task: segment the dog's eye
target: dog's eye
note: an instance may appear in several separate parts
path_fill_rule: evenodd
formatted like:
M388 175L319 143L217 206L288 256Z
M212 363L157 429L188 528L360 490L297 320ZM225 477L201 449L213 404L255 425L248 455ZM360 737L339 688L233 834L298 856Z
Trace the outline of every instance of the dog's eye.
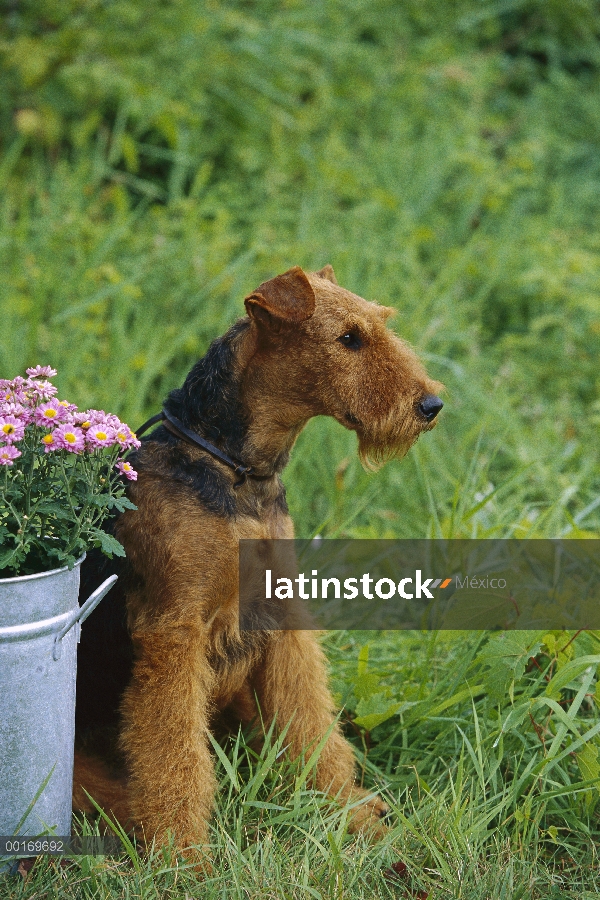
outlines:
M341 336L337 339L342 345L348 349L353 350L359 350L362 346L362 341L359 335L354 332L347 332Z

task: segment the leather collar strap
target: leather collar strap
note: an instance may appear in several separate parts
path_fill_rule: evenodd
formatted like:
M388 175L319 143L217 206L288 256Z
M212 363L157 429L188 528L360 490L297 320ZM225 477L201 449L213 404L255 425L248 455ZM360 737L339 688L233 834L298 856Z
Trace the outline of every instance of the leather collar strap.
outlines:
M272 475L258 475L254 473L251 466L245 466L229 457L218 448L188 428L177 418L164 409L149 419L136 431L136 436L140 435L157 423L161 422L165 428L178 438L188 443L199 447L229 467L233 469L236 475L240 476L240 480L234 483L233 487L237 488L244 484L248 476L257 479L269 479Z

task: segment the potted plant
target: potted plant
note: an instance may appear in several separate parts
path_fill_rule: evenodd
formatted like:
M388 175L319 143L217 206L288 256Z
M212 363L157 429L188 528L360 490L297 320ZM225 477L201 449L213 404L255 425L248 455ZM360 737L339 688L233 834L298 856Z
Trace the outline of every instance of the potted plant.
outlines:
M126 479L134 480L138 477L126 457L131 448L140 446L132 430L115 416L98 410L79 411L72 403L57 399L57 390L50 379L57 373L49 367L38 366L11 380L0 379L0 687L3 709L0 719L0 835L37 835L49 831L63 837L70 835L74 734L76 651L80 625L116 580L113 575L79 608L78 597L80 566L89 547L98 547L109 556L125 554L121 544L102 527L111 512L135 508L125 495Z

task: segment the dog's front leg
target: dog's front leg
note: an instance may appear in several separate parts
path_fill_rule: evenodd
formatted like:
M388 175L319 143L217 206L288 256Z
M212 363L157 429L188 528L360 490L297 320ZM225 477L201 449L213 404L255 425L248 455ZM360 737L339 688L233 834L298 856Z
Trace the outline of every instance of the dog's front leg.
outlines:
M319 756L314 781L315 787L331 796L338 796L341 800L366 798L368 793L355 785L355 759L353 749L343 736L335 721L333 700L327 685L326 659L313 631L284 631L277 634L267 648L264 656L253 677L252 682L266 727L275 719L279 731L289 723L285 738L291 758L308 757L329 730L329 736ZM376 796L353 810L351 830L366 828L377 835L386 831L382 821L388 807Z
M122 705L123 725L121 740L129 771L129 799L132 818L141 828L147 841L155 836L160 843L165 840L169 829L173 832L177 848L183 850L193 845L204 845L207 839L208 821L212 809L215 784L212 759L208 744L209 699L212 693L213 674L207 662L202 635L192 626L179 626L134 633L136 659L132 680L125 693Z

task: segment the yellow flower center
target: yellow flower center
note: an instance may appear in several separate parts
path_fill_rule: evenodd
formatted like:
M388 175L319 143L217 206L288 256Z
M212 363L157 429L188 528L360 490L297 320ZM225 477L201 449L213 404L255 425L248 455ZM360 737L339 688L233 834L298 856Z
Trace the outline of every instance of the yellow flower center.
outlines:
M127 436L127 435L122 432L118 432L117 434L117 438L119 441L123 441L126 440Z
M52 444L54 442L54 438L52 434L47 434L49 435L45 435L42 439L42 443L43 442L48 445Z
M59 400L58 405L65 407L68 407L69 405L68 401L60 401Z
M9 423L7 423L2 426L2 431L6 434L8 435L14 433L15 429L15 426Z
M49 408L44 411L44 416L51 419L55 417L56 415L56 410L52 408Z
M82 423L80 427L83 429L88 429L91 427L91 423L90 421L86 421Z
M99 431L97 432L96 433L96 438L99 440L105 440L107 439L107 435L105 432Z
M71 444L76 443L77 439L76 435L73 433L65 433L64 435L64 439Z
M132 469L131 465L128 463L124 463L123 466L123 470L126 471L131 471Z

